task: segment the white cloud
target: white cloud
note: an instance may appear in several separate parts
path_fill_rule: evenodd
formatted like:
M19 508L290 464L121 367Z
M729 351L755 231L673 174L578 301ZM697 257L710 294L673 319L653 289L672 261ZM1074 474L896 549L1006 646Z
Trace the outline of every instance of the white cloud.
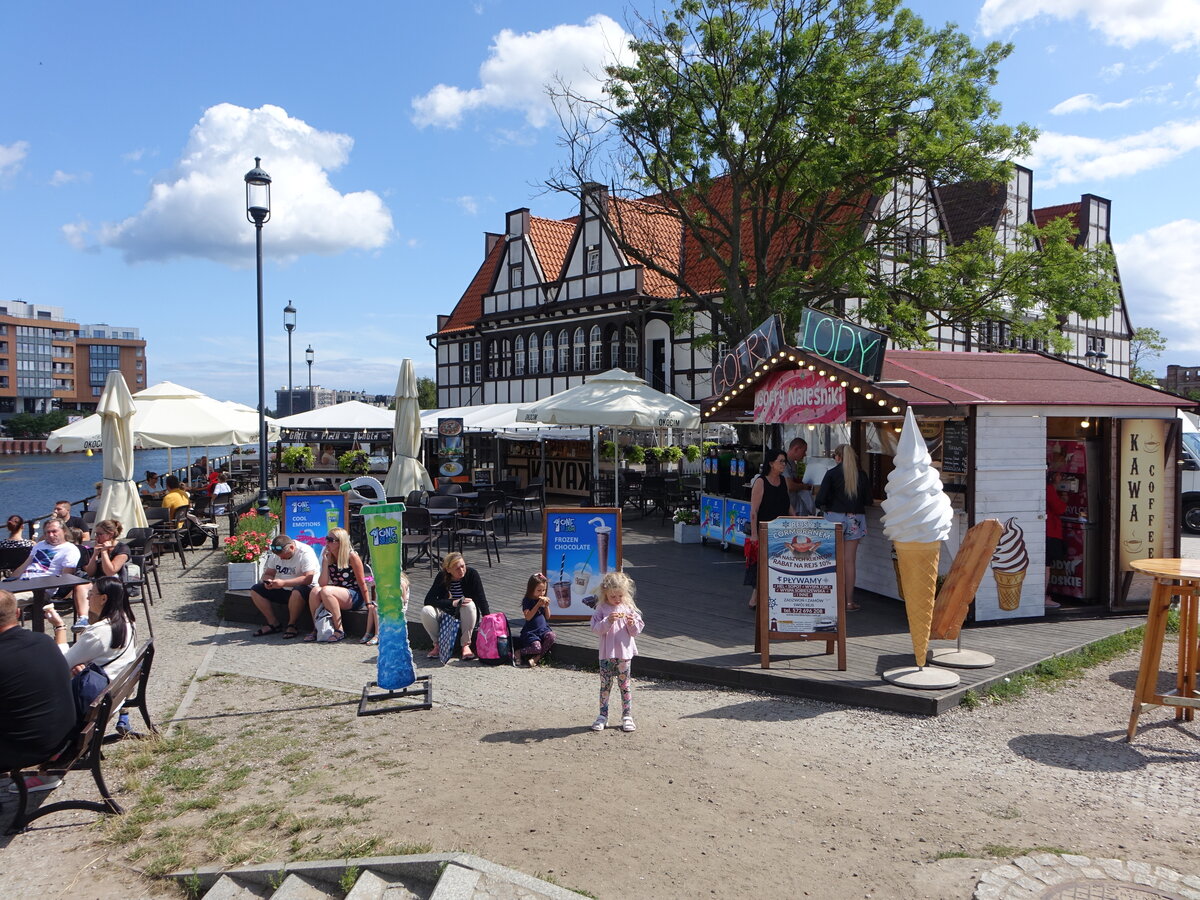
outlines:
M466 214L473 216L478 214L478 201L474 197L467 195L456 197L454 201Z
M1114 102L1101 102L1096 94L1088 93L1082 93L1069 98L1054 106L1049 112L1054 115L1060 115L1084 111L1104 111L1125 108L1134 102L1134 98L1128 98L1122 101Z
M89 181L91 177L91 172L71 173L56 169L49 182L51 186L58 187L78 181Z
M1146 41L1159 41L1177 51L1200 45L1200 5L1193 0L1156 0L1152 2L1132 2L1128 0L986 0L979 14L978 23L984 34L990 36L1042 17L1055 18L1066 21L1082 15L1091 28L1102 33L1109 43L1127 47Z
M25 141L17 141L9 145L0 145L0 177L8 176L18 171L29 150L29 143Z
M1200 320L1195 313L1195 285L1200 282L1200 257L1194 250L1200 240L1200 221L1185 219L1169 223L1133 237L1128 241L1115 245L1123 284L1135 327L1148 326L1157 328L1170 336L1169 352L1200 352Z
M625 58L630 37L619 24L607 16L598 14L587 19L584 25L560 25L538 32L517 33L504 28L494 39L488 57L479 68L479 87L465 88L441 84L412 100L414 123L418 126L457 127L468 112L485 109L516 110L524 114L527 123L536 128L542 128L552 120L553 108L545 86L561 79L583 95L599 98L601 90L604 67L619 58Z
M1123 62L1118 62L1102 67L1099 76L1106 81L1113 81L1120 77L1124 72L1127 64Z
M1022 162L1038 173L1039 183L1046 187L1079 182L1095 182L1156 168L1200 147L1200 118L1190 121L1170 122L1141 133L1119 137L1096 138L1045 132L1040 135L1031 155Z
M226 103L210 107L191 131L187 145L175 167L152 184L149 199L140 212L117 223L104 223L94 231L98 244L121 250L128 262L186 257L201 257L240 266L253 265L254 228L246 221L244 173L254 166L254 157L262 156L262 167L271 174L271 218L264 230L264 254L284 261L303 254L332 254L351 249L376 249L388 241L392 233L392 216L377 194L368 191L340 194L330 183L329 174L345 165L354 142L348 135L320 131L271 104L253 110ZM68 240L77 242L89 232L77 225L63 227Z
M143 148L138 148L121 155L122 159L128 162L139 162L145 155L147 151Z

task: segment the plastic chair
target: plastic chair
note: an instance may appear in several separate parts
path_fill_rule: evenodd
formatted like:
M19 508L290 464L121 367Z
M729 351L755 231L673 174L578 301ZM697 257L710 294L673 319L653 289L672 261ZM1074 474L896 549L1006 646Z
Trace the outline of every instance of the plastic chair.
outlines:
M467 540L482 542L486 552L489 566L492 567L491 550L494 546L497 563L501 560L495 528L494 514L499 504L495 502L486 505L481 513L457 517L454 538L460 553ZM491 545L487 542L491 539Z
M418 506L408 506L403 514L402 553L403 568L416 564L423 556L428 559L431 575L434 571L435 559L433 544L433 529L431 517L428 510ZM410 550L415 550L416 554L410 559L408 555Z

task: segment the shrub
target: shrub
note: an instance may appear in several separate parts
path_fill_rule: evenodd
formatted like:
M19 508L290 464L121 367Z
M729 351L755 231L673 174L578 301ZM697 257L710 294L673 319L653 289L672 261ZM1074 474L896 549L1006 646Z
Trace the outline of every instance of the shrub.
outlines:
M311 447L301 445L287 448L283 453L280 460L280 468L287 472L304 472L311 468L315 459Z
M624 456L627 461L632 464L641 464L645 462L646 458L645 449L639 445L635 444L630 444L624 448Z
M368 454L363 450L353 449L345 452L338 457L338 468L342 473L354 475L363 475L369 473L370 463Z

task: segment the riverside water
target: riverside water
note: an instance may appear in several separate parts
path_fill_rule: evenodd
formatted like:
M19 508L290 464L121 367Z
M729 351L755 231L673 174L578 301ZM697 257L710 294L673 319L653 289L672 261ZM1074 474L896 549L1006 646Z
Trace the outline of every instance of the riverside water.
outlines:
M57 500L67 500L73 503L95 494L95 482L102 479L103 457L100 451L89 457L83 453L47 454L0 456L0 521L15 513L28 520L49 514ZM168 451L171 455L171 463L177 468L185 466L189 458L185 449L169 450L135 450L134 478L138 482L142 482L146 469L165 474L168 469ZM194 449L191 456L193 461L203 454L215 459L228 456L230 447ZM83 506L75 506L77 514Z

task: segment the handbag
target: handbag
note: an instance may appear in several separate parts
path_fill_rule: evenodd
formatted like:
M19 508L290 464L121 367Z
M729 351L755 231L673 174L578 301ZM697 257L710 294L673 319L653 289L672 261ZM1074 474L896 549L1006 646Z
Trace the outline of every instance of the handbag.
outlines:
M461 626L457 617L441 611L438 618L438 656L441 663L446 664L455 652Z
M328 609L322 607L318 611L314 621L317 642L328 642L332 639L334 631L332 624L332 616Z

